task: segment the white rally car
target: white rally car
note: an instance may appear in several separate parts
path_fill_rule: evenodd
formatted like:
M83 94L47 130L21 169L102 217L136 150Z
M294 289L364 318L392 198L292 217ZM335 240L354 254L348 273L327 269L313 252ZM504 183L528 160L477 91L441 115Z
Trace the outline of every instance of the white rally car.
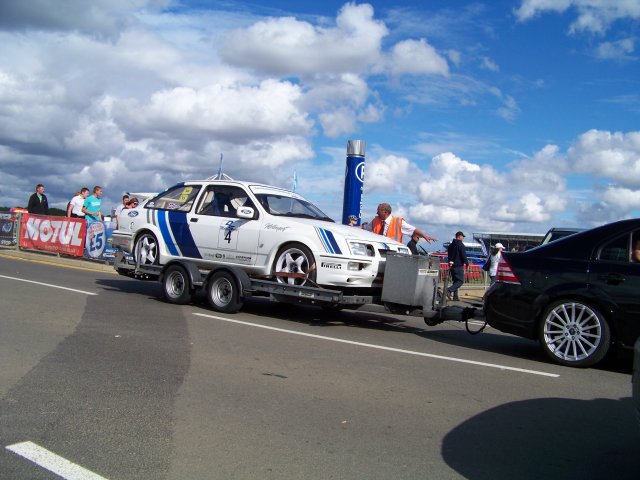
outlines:
M124 209L118 217L119 228L113 232L113 244L133 255L139 265L163 265L174 259L189 259L205 270L220 264L229 264L243 269L250 277L271 278L285 284L319 286L364 288L380 286L386 253L391 251L410 254L409 248L400 243L365 230L335 223L315 206L299 195L283 189L247 182L223 180L205 180L180 183L145 201L135 209Z

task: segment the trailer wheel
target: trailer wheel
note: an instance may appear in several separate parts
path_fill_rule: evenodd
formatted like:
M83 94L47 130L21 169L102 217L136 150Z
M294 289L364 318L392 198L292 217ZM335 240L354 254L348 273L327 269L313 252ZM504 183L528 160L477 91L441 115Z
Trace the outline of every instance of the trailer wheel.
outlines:
M165 299L170 303L177 304L187 304L191 299L192 292L190 288L190 283L187 273L184 268L178 265L170 265L167 269L163 277L163 291Z
M241 299L237 281L233 274L225 270L221 270L213 273L208 283L208 290L207 294L209 303L214 310L226 313L235 313L242 307L243 303Z
M283 246L278 252L275 261L273 265L272 272L278 283L299 286L309 283L315 284L317 271L314 257L310 250L304 245L299 243L294 243Z
M136 240L135 247L135 259L139 266L158 265L159 261L159 246L156 237L150 233L145 233Z

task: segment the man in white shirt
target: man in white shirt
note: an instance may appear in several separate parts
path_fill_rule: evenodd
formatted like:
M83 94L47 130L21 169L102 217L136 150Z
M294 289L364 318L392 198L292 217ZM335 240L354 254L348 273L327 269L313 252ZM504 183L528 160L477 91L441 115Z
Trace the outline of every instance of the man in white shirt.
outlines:
M67 209L67 217L76 218L84 218L85 214L83 213L82 208L85 200L89 195L89 190L87 187L83 187L78 195L74 196L70 202Z

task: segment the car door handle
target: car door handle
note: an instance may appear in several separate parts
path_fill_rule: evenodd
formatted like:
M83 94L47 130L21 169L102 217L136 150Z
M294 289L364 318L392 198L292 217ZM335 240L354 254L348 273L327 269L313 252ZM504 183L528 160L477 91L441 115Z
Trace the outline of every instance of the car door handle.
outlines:
M625 277L619 274L612 273L608 273L610 274L600 275L598 278L601 280L605 281L606 283L615 284L621 283L625 281Z
M198 222L198 218L194 218L196 217L192 218L191 217L190 222Z

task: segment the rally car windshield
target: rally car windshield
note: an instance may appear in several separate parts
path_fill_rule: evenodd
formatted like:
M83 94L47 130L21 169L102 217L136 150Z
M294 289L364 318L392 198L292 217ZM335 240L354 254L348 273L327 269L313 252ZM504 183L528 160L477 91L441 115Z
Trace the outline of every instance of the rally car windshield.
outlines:
M333 222L335 221L322 212L319 208L305 200L284 195L270 194L257 194L256 196L259 202L266 211L272 215L279 216L306 218Z

